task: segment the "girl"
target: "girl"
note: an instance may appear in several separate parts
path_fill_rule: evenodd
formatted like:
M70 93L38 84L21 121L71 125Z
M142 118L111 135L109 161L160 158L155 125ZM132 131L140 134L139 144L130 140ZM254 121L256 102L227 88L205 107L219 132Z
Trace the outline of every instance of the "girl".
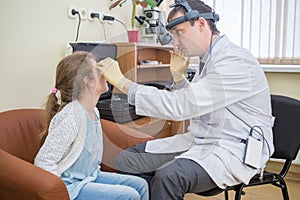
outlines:
M99 116L99 112L95 106L101 94L108 90L105 78L98 71L95 58L91 53L85 52L75 52L59 62L56 73L56 84L48 98L46 105L47 119L47 128L41 135L42 146L35 159L35 165L40 167L60 177L66 185L70 198L78 200L85 199L93 200L100 199L124 199L145 200L149 198L147 182L141 178L133 176L106 172L101 171L99 167L102 159L103 146L102 143L102 131Z

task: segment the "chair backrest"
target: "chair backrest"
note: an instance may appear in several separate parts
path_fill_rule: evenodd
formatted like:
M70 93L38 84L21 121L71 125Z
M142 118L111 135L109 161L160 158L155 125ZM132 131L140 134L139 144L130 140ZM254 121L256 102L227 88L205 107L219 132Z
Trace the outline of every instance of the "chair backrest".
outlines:
M43 110L39 109L18 109L14 110L11 110L0 113L0 149L1 149L17 157L32 163L40 147L40 144L37 137L45 127L45 116Z
M299 150L300 144L300 101L296 99L289 97L277 95L271 95L272 111L272 116L276 117L274 126L273 127L273 134L275 150L274 155L273 153L272 158L283 159L289 159L294 160L296 157Z

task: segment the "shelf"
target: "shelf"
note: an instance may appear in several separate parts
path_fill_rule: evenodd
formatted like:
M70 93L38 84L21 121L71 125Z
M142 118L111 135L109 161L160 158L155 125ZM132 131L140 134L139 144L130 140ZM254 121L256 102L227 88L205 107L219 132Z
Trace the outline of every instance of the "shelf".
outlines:
M157 65L153 64L150 64L146 65L137 65L137 68L155 68L168 67L171 65L169 64L159 64Z

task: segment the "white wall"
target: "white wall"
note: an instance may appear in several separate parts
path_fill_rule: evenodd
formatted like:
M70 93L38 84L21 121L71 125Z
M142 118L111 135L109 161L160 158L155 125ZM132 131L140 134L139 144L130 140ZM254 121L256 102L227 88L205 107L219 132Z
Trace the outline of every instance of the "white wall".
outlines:
M75 40L77 25L77 19L70 19L67 15L67 9L69 5L73 5L102 12L106 14L112 14L130 27L131 1L129 1L121 8L116 8L111 11L107 10L111 2L107 0L84 0L86 1L74 0L67 1L59 0L29 0L25 1L9 0L0 0L0 56L1 60L0 71L0 112L11 109L28 107L41 108L44 103L54 84L55 72L56 65L65 54L65 47L67 42ZM86 20L81 23L78 41L99 41L104 40L104 36L103 29L99 21L91 22ZM127 42L126 33L124 27L115 21L112 25L105 24L108 39L112 41L120 41Z

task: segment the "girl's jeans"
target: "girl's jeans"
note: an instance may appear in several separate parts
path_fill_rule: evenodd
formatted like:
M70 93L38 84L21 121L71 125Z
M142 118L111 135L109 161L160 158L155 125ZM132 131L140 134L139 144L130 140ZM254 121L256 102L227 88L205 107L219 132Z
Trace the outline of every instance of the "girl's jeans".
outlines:
M148 186L146 181L140 177L128 175L106 172L102 171L98 173L97 179L93 182L89 183L83 186L75 200L104 200L102 199L109 200L125 199L128 200L148 200L149 198Z

